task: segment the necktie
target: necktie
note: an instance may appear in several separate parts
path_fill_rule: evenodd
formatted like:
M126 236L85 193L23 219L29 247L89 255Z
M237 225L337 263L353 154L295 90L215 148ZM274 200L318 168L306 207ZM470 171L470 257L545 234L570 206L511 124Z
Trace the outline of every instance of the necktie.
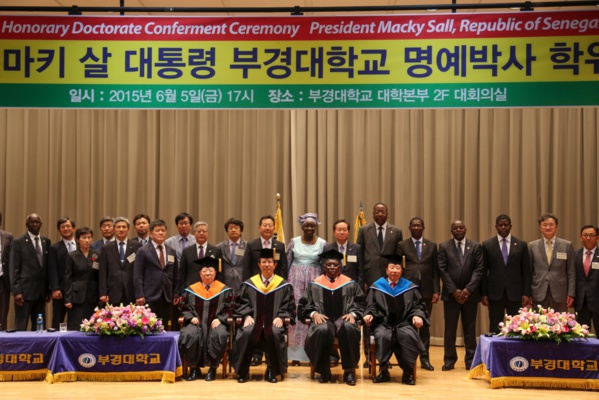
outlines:
M504 237L502 240L502 246L501 251L502 249L502 254L505 266L506 264L507 266L508 258L507 241Z
M551 264L551 260L553 251L552 243L550 240L546 242L547 244L546 253L547 257L547 261L548 265Z
M264 286L267 287L268 287L268 286L270 282L267 278L264 282Z
M416 246L417 256L420 261L421 258L421 244L420 240L418 240L415 242Z
M187 240L189 240L185 237L184 237L182 238L181 239L181 253L187 246Z
M390 285L392 289L394 289L396 285L396 283L392 282L391 281Z
M382 253L383 245L383 227L379 227L378 230L378 238L379 246Z
M210 285L205 285L206 292L207 291L209 291L210 287Z
M44 267L43 266L43 261L42 250L39 241L39 237L35 237L35 248L37 256L40 266Z
M73 246L72 242L68 241L70 242L67 242L68 251L69 253L73 251Z
M270 248L270 242L268 241L264 241L263 246L263 248L268 248L266 249Z
M461 264L462 262L463 264L463 255L464 257L462 250L461 241L458 241L457 244L457 249Z
M200 245L199 248L198 259L200 259L204 258L204 250L203 245Z
M163 247L162 245L158 245L157 248L159 252L159 256L160 262L161 267L164 269L165 265L165 260L164 256Z
M141 239L142 246L147 244L147 239Z
M592 253L589 249L586 254L586 256L583 263L585 276L588 277L589 271L590 271L591 261L591 253Z
M237 243L232 243L231 246L231 264L234 265L235 265L236 261L236 249Z
M335 281L335 279L331 278L329 279L331 283L334 283Z
M340 247L339 245L339 252L343 254L345 253L345 248L342 244Z
M120 243L119 241L119 254L121 263L124 263L125 257L125 249L124 247L125 243L121 241Z

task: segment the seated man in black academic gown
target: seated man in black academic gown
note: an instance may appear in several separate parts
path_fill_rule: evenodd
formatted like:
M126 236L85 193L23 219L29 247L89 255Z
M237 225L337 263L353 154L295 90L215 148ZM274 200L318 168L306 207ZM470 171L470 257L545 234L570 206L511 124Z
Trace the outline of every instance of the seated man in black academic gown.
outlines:
M364 304L364 295L358 284L350 278L341 274L343 254L336 250L331 249L319 255L323 263L324 273L309 284L298 305L298 314L301 320L312 318L306 340L305 350L316 372L320 373L319 383L330 382L331 374L329 357L335 337L337 337L344 371L344 382L353 387L356 383L355 369L360 359L360 332L357 322L362 316Z
M191 372L187 379L189 381L195 380L202 377L200 367L208 365L209 370L205 378L206 382L216 379L216 371L226 349L226 343L230 328L227 321L230 313L232 294L232 290L221 282L215 279L218 260L212 257L206 257L194 262L200 265L200 281L187 287L184 291L180 305L185 325L181 330L179 340L179 348L182 356L186 357L191 368Z
M417 330L425 324L430 326L430 321L426 313L426 309L417 286L410 281L401 277L403 270L401 260L398 256L391 255L386 257L388 259L386 271L387 277L379 278L369 289L366 308L363 319L365 323L373 326L376 348L376 357L381 366L382 370L373 382L376 383L387 382L391 380L387 367L392 354L394 353L403 371L402 383L409 385L415 385L413 373L414 366L419 355L425 349Z
M237 382L244 383L249 380L249 368L256 346L263 344L266 351L268 365L265 375L265 381L272 383L277 383L277 375L284 375L287 370L287 348L284 329L284 320L290 317L290 323L294 324L295 316L295 305L292 286L280 276L273 274L276 267L274 249L261 249L258 263L261 273L255 275L242 283L234 316L242 318L242 328L237 330L232 359L232 365L239 377Z

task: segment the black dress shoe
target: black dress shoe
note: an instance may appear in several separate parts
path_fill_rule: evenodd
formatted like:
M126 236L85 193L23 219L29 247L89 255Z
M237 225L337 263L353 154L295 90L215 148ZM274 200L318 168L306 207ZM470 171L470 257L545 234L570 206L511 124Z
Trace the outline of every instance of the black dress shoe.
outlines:
M277 383L278 381L276 376L272 374L272 372L270 368L267 368L265 373L264 380L270 383Z
M351 371L349 371L344 373L344 380L347 385L354 386L356 385L356 379L355 372Z
M320 383L326 383L331 381L331 372L329 371L320 375L319 382Z
M434 371L434 367L432 366L428 360L421 360L421 367L426 370L433 371Z
M216 368L210 368L205 378L206 381L212 381L216 379Z
M448 371L454 369L454 364L446 363L442 366L442 371Z
M185 379L188 381L193 381L198 379L202 377L202 374L200 368L191 368L191 370L190 375Z
M300 366L300 361L298 360L292 360L291 365L292 366Z
M471 368L471 364L467 364L465 365L466 369L466 370L470 370Z
M251 362L250 365L253 366L258 366L262 364L262 360L261 357L260 357L254 356L256 357L253 357Z
M377 375L373 381L373 383L377 383L390 382L391 380L390 374L389 373L387 369L383 370Z
M410 373L404 372L402 378L402 383L408 385L415 385L415 381L413 375Z
M249 379L249 373L248 373L244 375L240 375L238 378L238 383L246 383Z

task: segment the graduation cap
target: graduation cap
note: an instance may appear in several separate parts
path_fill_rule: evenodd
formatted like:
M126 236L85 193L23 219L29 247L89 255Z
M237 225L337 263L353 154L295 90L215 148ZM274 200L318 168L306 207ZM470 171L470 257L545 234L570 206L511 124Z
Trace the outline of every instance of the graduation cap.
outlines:
M259 258L262 259L264 258L269 259L267 258L274 259L276 262L277 258L276 256L275 258L276 249L274 248L271 249L267 248L261 248L260 251Z
M209 256L210 257L205 257L194 261L194 263L200 265L200 270L204 268L213 268L217 270L219 266L219 260L213 257Z
M339 260L340 261L344 259L344 254L343 254L338 251L334 249L330 249L319 254L319 258L323 261L331 259Z
M403 258L396 254L392 254L383 256L386 260L387 258L387 265L390 264L401 265L403 269Z

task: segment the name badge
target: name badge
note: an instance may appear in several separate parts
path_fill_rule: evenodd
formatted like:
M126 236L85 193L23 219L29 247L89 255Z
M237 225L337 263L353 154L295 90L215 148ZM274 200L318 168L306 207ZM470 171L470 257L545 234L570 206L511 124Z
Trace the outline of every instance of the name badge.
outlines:
M244 256L244 251L246 250L238 248L237 248L235 252L235 255L238 256Z
M279 261L280 259L280 253L276 253L274 259L274 260Z
M97 262L93 262L92 264L92 268L96 270L99 270L99 262L95 261Z
M357 255L347 255L347 262L357 262Z
M170 263L174 263L175 261L175 257L172 255L168 255L167 258L167 262Z
M127 257L127 260L129 263L133 263L136 257L136 255L137 254L133 253L131 255Z
M557 252L556 257L557 259L562 260L567 260L567 253L563 252Z
M599 262L592 262L591 267L593 269L599 269Z

